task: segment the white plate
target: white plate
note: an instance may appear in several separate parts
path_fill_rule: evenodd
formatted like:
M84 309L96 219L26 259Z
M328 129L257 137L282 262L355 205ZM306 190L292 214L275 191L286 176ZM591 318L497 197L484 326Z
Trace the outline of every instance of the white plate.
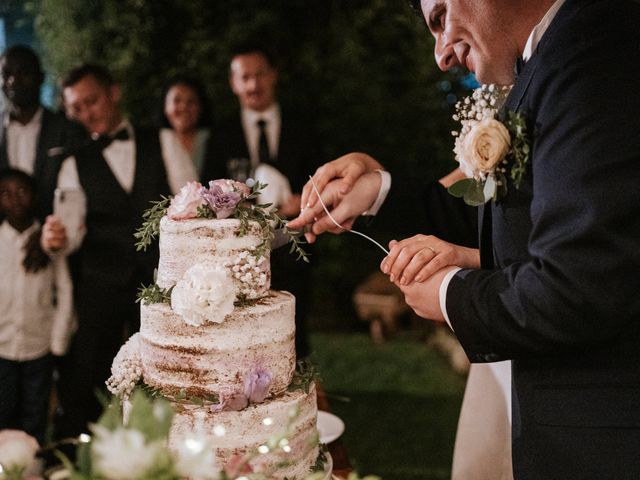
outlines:
M344 431L345 427L344 422L337 416L324 411L318 411L317 422L317 428L319 432L320 442L326 444L327 444L339 438Z

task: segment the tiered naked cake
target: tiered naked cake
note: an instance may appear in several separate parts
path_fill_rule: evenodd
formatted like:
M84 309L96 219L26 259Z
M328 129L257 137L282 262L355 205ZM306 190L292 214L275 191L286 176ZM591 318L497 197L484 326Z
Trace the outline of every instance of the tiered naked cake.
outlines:
M169 437L169 446L175 445L194 431L204 432L215 451L220 465L225 465L259 448L262 454L254 456L248 463L254 472L269 471L271 479L300 479L308 473L318 457L316 421L317 414L316 393L312 382L305 388L291 388L296 372L294 298L290 293L270 290L269 248L265 248L265 224L246 219L193 218L195 210L201 217L207 190L196 210L191 206L191 214L182 219L186 188L175 198L160 223L160 256L155 289L166 297L164 302L141 301L141 331L123 348L122 355L134 345L138 353L142 379L147 388L160 393L174 404L176 412ZM110 386L114 392L118 390L118 372L122 371L122 359L116 358ZM282 445L267 445L287 430ZM233 192L238 191L238 183L227 181ZM244 184L239 184L243 188L241 202L247 195Z

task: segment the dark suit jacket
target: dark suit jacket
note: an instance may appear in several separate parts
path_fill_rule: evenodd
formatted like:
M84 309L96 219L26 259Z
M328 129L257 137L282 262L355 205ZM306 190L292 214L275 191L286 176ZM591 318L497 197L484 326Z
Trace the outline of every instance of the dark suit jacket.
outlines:
M272 165L288 178L293 193L300 193L309 176L313 174L319 165L320 149L318 140L308 121L303 120L287 109L281 107L281 129L277 156ZM296 298L296 349L298 356L305 356L310 352L306 330L306 314L311 300L310 293L310 266L302 261L296 261L296 257L290 253L287 245L271 252L272 289L290 291ZM234 178L227 167L230 159L244 158L249 160L249 154L239 113L229 121L220 123L213 129L213 138L210 144L212 149L207 158L207 163L203 170L203 181L222 178ZM305 250L310 251L309 245L305 245Z
M292 192L299 193L310 175L314 173L319 164L320 157L319 144L314 131L309 127L309 122L301 119L287 109L281 108L281 128L278 153L273 165L287 177L291 185ZM206 164L203 170L203 181L222 178L231 178L231 172L227 169L228 161L235 158L250 158L239 114L232 118L218 123L212 132L213 138L210 144L211 151L207 157Z
M36 180L38 188L38 195L37 216L42 220L53 211L53 197L61 164L67 153L80 141L81 135L80 130L73 125L60 113L55 113L47 108L43 108L41 128L37 143L34 147L36 154L33 175ZM0 121L0 169L8 168L7 141L4 124ZM4 113L0 113L0 118L4 118Z
M640 76L640 3L628 0L566 0L515 84L506 106L526 116L532 138L530 163L520 190L510 184L506 198L485 207L481 248L485 254L483 270L463 270L454 276L447 293L447 310L455 332L473 363L513 359L513 456L516 479L640 479L640 408L640 214L640 136L638 80Z

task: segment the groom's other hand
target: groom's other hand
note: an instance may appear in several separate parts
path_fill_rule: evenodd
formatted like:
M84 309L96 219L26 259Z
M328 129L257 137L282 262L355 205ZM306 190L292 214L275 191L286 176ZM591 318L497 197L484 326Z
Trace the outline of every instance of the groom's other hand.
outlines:
M382 272L389 275L390 281L396 282L400 285L407 285L413 281L421 282L427 279L438 271L448 266L457 266L463 268L480 268L480 261L479 250L450 243L431 235L417 235L400 241L393 240L389 244L389 255L382 260L380 267Z
M315 206L317 203L317 195L313 186L314 183L321 195L326 185L335 180L339 180L338 190L341 195L345 195L349 193L359 178L366 173L383 169L382 165L370 156L364 153L354 152L345 155L325 164L317 169L313 177L313 184L309 180L303 188L301 199L301 210Z
M445 320L440 303L440 286L446 275L449 271L456 267L449 266L438 271L423 282L412 282L406 285L400 285L399 282L395 282L405 296L405 301L410 308L419 316L423 318L439 322L445 322Z

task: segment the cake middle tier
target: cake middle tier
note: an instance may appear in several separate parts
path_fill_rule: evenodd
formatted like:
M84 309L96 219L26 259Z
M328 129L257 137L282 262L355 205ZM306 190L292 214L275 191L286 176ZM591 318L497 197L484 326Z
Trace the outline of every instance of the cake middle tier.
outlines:
M208 323L198 326L189 325L165 303L141 305L140 352L145 383L160 390L166 395L176 395L183 389L189 396L220 395L227 396L243 392L246 380L255 372L270 375L271 381L268 390L270 394L283 392L291 382L295 368L295 298L287 292L271 291L269 295L259 300L253 305L235 308L222 323Z

